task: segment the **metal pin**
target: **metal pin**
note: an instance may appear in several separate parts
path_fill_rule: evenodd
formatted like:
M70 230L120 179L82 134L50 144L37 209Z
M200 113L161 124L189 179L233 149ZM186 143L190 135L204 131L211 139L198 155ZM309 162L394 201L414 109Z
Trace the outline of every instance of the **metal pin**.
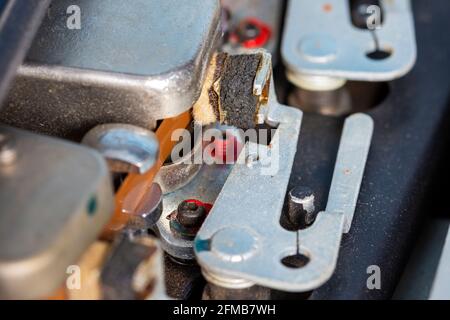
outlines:
M301 186L299 186L292 189L288 194L288 217L290 222L297 228L303 229L310 225L314 221L316 216L315 211L314 199L315 200L314 194L310 188Z

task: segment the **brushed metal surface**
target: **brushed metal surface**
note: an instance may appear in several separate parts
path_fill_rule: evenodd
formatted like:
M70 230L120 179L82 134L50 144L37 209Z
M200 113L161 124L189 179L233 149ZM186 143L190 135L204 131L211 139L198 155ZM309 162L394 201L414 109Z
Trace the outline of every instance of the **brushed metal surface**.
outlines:
M281 52L283 60L288 70L288 77L293 81L303 75L332 77L342 79L365 81L389 81L403 76L411 70L415 63L417 55L417 49L414 24L410 0L403 0L393 1L383 0L382 5L384 12L385 20L379 29L373 32L356 28L351 22L349 1L331 0L319 0L315 1L301 0L293 0L289 2ZM376 49L373 34L377 37L380 49L390 51L392 56L383 60L372 60L366 54Z
M138 0L123 2L112 0L99 1L83 0L61 0L53 2L33 44L24 65L19 68L17 80L0 115L0 121L22 128L57 136L78 140L90 129L99 124L112 123L132 124L148 129L153 129L159 119L176 116L189 109L199 96L205 71L221 35L219 22L220 8L218 0L201 0L197 1L183 0ZM81 30L67 28L67 8L71 5L78 5L81 13Z

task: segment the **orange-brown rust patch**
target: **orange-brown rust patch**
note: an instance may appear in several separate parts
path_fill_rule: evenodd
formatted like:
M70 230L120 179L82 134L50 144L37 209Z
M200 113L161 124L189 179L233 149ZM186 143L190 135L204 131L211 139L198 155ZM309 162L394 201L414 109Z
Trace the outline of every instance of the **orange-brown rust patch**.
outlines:
M329 3L327 3L323 5L323 11L327 13L328 13L332 11L333 11L333 6Z

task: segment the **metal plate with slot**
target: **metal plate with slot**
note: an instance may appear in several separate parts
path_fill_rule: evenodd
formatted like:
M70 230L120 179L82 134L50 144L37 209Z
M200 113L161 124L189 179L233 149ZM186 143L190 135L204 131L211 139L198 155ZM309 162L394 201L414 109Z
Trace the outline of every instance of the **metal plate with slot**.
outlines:
M267 160L260 157L259 162L250 167L243 165L234 167L211 212L197 236L195 244L195 252L206 277L230 286L249 286L255 284L285 291L299 292L314 289L326 282L334 271L342 235L350 226L358 196L373 131L373 121L368 115L357 114L348 118L344 128L326 211L319 214L317 221L309 228L297 233L289 232L281 227L279 221L292 165L296 150L301 118L299 111L280 105L277 110L280 117L271 118L279 123L277 133L271 145L271 152L279 152L279 171L273 175L262 175L262 164ZM286 257L297 254L305 255L309 262L302 269L293 269L282 264L281 260ZM249 154L256 146L251 144L247 146ZM246 156L243 151L241 157Z
M290 271L278 262L273 264L274 252L278 254L282 250L290 249L295 250L296 244L296 234L285 230L278 224L294 159L297 149L297 142L299 137L302 115L299 110L279 105L271 85L271 93L269 97L269 113L267 117L268 122L278 124L278 128L269 146L264 146L249 142L241 153L237 163L230 174L211 212L201 229L195 241L195 251L198 261L204 272L227 275L236 278L249 280L256 283L264 283L269 287L278 287L277 282L290 275Z
M291 0L289 4L285 30L282 47L282 54L284 61L288 68L288 75L292 80L302 75L335 77L351 80L374 81L388 81L402 76L412 69L416 59L416 44L413 18L409 0L381 1L381 7L383 14L383 20L381 25L377 30L360 29L352 24L350 4L349 0ZM377 49L377 41L379 49L391 53L386 59L380 60L371 59L367 54Z

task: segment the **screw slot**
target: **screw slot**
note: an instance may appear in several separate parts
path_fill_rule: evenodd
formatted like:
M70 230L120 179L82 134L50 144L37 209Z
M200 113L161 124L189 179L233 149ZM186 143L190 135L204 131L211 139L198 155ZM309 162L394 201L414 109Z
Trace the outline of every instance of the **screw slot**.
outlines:
M193 203L188 203L188 206L189 210L193 210L194 211L198 209L198 208L197 204Z

